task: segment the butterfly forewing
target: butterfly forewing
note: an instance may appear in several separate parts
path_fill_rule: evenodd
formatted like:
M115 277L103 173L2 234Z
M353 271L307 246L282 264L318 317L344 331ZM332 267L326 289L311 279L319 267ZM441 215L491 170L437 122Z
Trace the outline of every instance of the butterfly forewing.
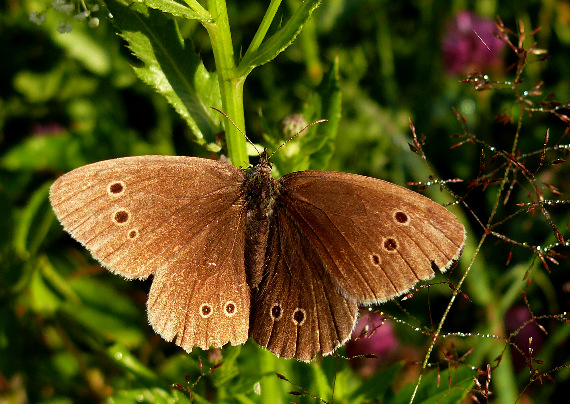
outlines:
M190 352L194 345L206 349L211 345L220 346L228 342L234 344L243 343L247 338L250 299L243 260L245 211L240 196L244 173L231 165L203 159L165 156L143 156L104 161L79 168L59 178L51 188L50 196L56 215L69 233L88 248L95 257L112 271L129 278L144 278L153 273L154 279L148 304L150 320L155 330L168 340L178 336L176 342Z
M419 280L431 278L434 274L433 266L444 270L459 256L465 240L465 231L454 215L438 204L416 193L385 181L347 173L316 171L306 171L289 174L281 179L284 191L280 200L318 253L335 284L346 296L363 303L382 302L406 292Z

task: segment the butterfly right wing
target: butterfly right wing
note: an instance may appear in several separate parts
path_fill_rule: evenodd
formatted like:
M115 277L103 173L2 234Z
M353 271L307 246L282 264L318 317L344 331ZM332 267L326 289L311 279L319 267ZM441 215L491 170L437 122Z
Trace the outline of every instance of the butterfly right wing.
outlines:
M146 278L153 273L154 277L147 305L149 320L155 330L167 340L176 339L176 343L189 352L195 345L205 349L230 342L234 345L245 342L248 336L250 293L246 280L244 262L244 231L245 210L240 197L244 173L235 167L210 160L185 157L161 156L142 156L104 161L79 168L59 178L50 189L50 198L55 212L67 232L88 248L95 258L112 271L128 278Z

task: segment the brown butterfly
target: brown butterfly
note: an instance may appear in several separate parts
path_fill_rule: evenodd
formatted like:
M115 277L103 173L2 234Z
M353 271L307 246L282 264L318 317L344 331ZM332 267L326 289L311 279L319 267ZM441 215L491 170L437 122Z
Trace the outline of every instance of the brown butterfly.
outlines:
M353 174L325 171L304 171L288 174L278 180L272 178L269 160L264 152L258 165L245 169L209 159L169 156L141 156L108 160L81 167L59 178L51 188L50 197L55 213L67 232L80 242L109 270L130 279L154 277L147 304L149 320L156 332L190 352L196 346L204 349L244 343L249 337L278 356L309 361L319 353L330 354L349 338L356 322L358 305L384 302L407 291L419 281L433 277L435 266L444 272L461 253L466 237L463 225L444 207L417 193L381 180Z

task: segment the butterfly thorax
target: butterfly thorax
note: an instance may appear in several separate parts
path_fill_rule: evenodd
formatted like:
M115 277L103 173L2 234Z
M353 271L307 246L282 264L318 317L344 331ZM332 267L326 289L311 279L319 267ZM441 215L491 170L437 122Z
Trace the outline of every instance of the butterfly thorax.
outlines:
M271 166L267 157L266 150L261 156L260 163L246 170L246 179L243 185L243 190L245 202L246 216L246 230L245 261L248 278L248 283L250 287L254 288L261 282L265 260L268 241L270 224L273 216L274 207L279 193L279 184L271 175Z

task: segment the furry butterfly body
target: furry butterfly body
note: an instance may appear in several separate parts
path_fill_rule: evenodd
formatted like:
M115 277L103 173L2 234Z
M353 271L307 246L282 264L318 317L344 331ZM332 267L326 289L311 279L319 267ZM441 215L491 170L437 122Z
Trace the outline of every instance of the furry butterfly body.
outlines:
M162 337L190 351L196 346L204 349L245 342L249 337L279 356L311 361L317 353L330 354L348 339L356 321L358 305L383 302L408 291L417 281L432 278L434 266L443 271L459 256L465 241L464 227L445 208L421 195L385 181L353 174L325 171L305 171L289 174L277 180L272 178L270 165L264 152L260 164L244 170L216 161L198 158L169 156L142 156L108 160L81 167L59 178L51 188L50 197L55 213L65 229L111 271L130 279L142 279L154 275L147 305L150 324Z

